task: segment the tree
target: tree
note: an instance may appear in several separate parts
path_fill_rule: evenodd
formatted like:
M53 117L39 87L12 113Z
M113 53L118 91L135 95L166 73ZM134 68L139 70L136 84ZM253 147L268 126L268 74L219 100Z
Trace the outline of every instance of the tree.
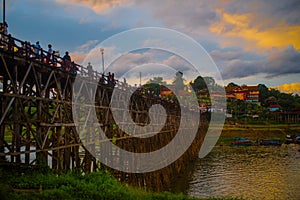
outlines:
M231 82L226 86L228 87L232 87L239 86L235 83Z
M263 84L259 84L258 86L260 94L260 101L262 106L267 106L265 101L268 97L269 96L268 87L267 87Z
M211 86L211 87L215 86L215 80L211 77L205 77L203 78L205 82L207 85L207 86Z
M194 81L195 82L190 82L190 84L195 92L197 93L195 94L199 94L201 90L206 89L207 89L205 82L202 76L198 76Z
M151 84L152 83L162 85L166 85L166 82L162 80L164 79L161 77L153 77L153 79L149 79L151 80L147 81L147 84Z
M144 86L144 88L151 90L149 91L154 91L155 94L158 95L160 94L160 89L162 85L166 85L167 84L164 80L163 82L163 78L161 77L153 77L153 79L151 79L148 81L147 82Z
M208 87L212 88L216 86L217 86L214 79L211 77L205 77L199 76L193 81L195 82L190 82L190 84L195 92L197 93L201 93L199 92L205 90L206 92L208 91Z
M268 91L268 96L273 96L277 98L277 100L280 94L280 91L276 89L272 88L271 87Z
M183 77L183 73L179 71L176 73L176 76L173 82L173 84L175 87L175 91L178 92L184 91L185 86Z
M198 76L194 81L195 82L190 82L191 87L192 87L195 92L195 93L199 94L201 90L207 90L207 87L203 77L202 76Z
M269 96L266 100L265 98L266 107L267 106L274 104L277 104L278 103L277 98L273 96Z
M282 106L283 109L289 111L296 107L296 103L295 98L291 95L293 94L280 93L278 99L278 104Z

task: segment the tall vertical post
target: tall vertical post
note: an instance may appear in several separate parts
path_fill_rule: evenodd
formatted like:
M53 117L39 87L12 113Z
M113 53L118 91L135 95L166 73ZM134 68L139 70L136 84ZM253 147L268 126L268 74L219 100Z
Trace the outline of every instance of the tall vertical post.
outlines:
M139 77L140 75L139 79L140 77L140 88L142 85L141 84L142 72L139 72Z
M1 124L0 125L0 153L4 153L5 149L5 124L3 123ZM7 104L7 97L1 96L0 99L0 111L1 117L5 111ZM7 92L7 77L4 77L3 75L3 88L2 92L5 93ZM4 156L0 156L0 160L6 160L6 157Z
M5 0L3 0L3 24L5 24L5 17L6 13L5 15L5 9L6 5L5 4Z
M102 48L100 48L101 53L102 57L102 72L104 75L104 49Z

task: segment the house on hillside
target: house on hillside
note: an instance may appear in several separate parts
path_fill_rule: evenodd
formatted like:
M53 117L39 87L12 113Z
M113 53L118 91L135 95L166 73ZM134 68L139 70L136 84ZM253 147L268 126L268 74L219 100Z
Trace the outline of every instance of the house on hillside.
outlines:
M268 107L269 111L274 112L275 111L279 111L283 108L278 104L272 104Z
M229 86L225 88L226 92L226 96L230 98L228 99L232 99L244 101L256 103L260 103L260 94L258 86L251 86L244 85L240 86ZM234 99L233 97L234 95Z
M241 86L244 91L246 91L246 101L248 102L259 103L260 99L260 95L259 88L258 86L248 86L245 85Z

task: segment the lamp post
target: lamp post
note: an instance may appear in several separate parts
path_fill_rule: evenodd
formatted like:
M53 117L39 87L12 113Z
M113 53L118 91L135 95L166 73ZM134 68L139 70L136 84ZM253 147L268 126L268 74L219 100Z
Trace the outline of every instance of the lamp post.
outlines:
M100 50L102 57L102 74L104 74L104 48L100 48Z
M139 79L140 77L140 86L141 88L141 84L142 72L139 72L139 77L140 75Z

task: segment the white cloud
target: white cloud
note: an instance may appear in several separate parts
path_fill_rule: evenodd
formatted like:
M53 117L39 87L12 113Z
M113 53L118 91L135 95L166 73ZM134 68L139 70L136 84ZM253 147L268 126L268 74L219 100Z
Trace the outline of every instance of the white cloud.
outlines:
M290 74L300 74L300 52L295 50L292 46L282 48L274 48L271 52L264 57L257 60L233 59L231 60L225 57L225 59L222 63L224 64L222 74L224 79L228 79L242 77L246 77L258 74L263 73L269 78L274 77Z
M56 2L61 3L66 3L81 4L85 5L89 7L95 12L99 14L103 14L110 10L111 9L125 4L130 2L127 0L56 0Z

